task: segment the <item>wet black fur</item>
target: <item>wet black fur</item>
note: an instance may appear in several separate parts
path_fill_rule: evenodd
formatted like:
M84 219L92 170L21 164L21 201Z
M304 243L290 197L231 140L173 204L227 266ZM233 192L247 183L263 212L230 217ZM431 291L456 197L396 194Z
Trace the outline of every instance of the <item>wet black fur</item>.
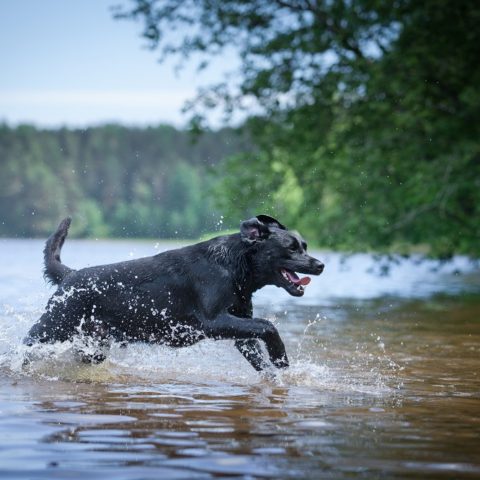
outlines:
M63 220L57 230L47 241L45 249L45 277L59 287L47 304L46 311L30 331L25 340L26 345L71 340L80 334L98 342L99 350L94 354L83 358L89 361L100 361L104 359L104 347L111 341L161 343L176 347L189 346L203 339L233 339L237 348L256 370L261 370L268 366L258 340L264 341L271 362L279 368L288 366L288 360L283 343L276 328L267 320L252 317L252 293L270 283L282 287L292 295L299 296L304 292L281 276L280 268L317 275L323 271L323 264L306 253L306 243L298 234L289 231L275 219L264 215L242 222L240 233L221 237L150 257L113 264L86 268L76 271L61 264L60 251L68 232L70 219Z

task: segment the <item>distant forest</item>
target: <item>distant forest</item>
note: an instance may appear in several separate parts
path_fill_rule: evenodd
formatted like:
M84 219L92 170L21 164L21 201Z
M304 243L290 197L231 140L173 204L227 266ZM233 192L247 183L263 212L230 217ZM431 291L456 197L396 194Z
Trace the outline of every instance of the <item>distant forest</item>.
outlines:
M12 127L0 124L0 236L23 237L44 237L50 234L59 220L68 215L73 216L72 235L95 237L127 237L194 238L218 227L220 215L214 208L211 170L226 157L250 148L244 136L232 129L204 133L194 141L191 133L163 125L149 128L130 128L117 125L110 125L81 129L66 129L49 130L26 126Z

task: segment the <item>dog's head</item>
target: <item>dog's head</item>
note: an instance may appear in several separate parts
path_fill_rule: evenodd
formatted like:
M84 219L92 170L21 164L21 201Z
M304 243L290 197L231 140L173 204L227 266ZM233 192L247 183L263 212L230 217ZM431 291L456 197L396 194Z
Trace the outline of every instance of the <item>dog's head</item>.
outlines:
M290 231L283 225L275 219L266 215L259 215L241 223L240 229L242 241L255 247L253 257L255 273L260 283L274 285L284 288L291 296L302 296L306 285L310 283L309 276L301 278L295 272L316 275L321 274L324 268L323 263L307 254L307 243L298 233Z

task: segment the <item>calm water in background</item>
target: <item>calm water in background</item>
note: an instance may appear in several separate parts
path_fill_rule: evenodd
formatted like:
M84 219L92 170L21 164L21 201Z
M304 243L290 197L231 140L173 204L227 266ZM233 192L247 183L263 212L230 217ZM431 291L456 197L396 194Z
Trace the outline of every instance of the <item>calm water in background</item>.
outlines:
M318 253L327 266L323 275L312 280L304 297L298 300L271 286L255 295L256 313L276 322L288 350L292 366L274 381L260 377L234 349L231 342L205 342L179 351L164 347L136 345L123 349L114 346L108 360L100 366L77 365L67 344L54 346L26 370L22 367L23 356L22 337L41 312L52 290L45 285L41 275L43 242L34 240L0 240L0 478L56 479L105 478L120 479L189 478L368 478L480 478L480 270L461 257L443 266L430 262L405 261L391 267L390 276L382 276L385 266L366 255L356 255L345 261L334 253ZM64 250L63 261L74 268L154 254L173 245L117 241L101 242L68 240Z

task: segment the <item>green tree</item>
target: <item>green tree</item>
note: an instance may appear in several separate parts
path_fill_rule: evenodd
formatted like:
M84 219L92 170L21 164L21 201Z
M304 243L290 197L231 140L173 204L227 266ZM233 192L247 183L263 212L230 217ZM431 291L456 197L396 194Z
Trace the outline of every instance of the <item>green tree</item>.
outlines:
M190 132L163 125L142 129L109 125L81 130L62 129L56 130L42 130L26 125L13 128L0 124L0 236L48 236L63 216L70 215L74 217L70 234L78 236L101 237L111 235L125 237L196 237L214 228L216 214L208 193L210 188L206 172L226 156L243 148L246 139L229 129L206 133L196 143L192 143Z
M253 98L262 114L247 122L258 146L258 154L233 158L228 162L217 187L222 205L238 215L259 210L263 205L295 217L296 223L325 245L347 248L383 248L400 245L427 244L434 255L447 256L459 252L480 256L480 36L480 4L474 0L403 0L387 2L376 0L345 1L309 0L233 1L131 0L117 11L117 17L140 20L144 23L143 35L153 49L188 60L195 56L201 62L236 49L242 59L239 75L200 91L192 106L193 120L202 123L198 114L213 106L221 106L227 113L245 106L245 101ZM294 200L278 202L282 192L291 193Z

